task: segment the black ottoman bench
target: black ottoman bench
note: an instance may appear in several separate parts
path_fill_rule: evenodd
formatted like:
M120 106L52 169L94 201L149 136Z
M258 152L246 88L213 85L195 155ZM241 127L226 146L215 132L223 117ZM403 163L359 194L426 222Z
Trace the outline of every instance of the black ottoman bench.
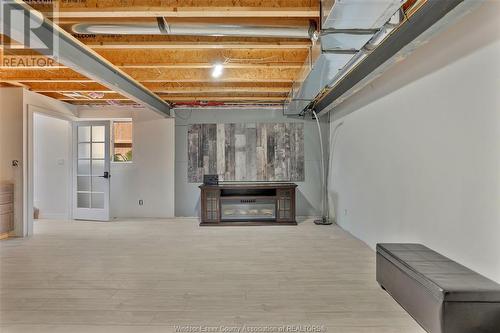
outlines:
M377 281L428 333L500 333L500 285L420 244L377 244Z

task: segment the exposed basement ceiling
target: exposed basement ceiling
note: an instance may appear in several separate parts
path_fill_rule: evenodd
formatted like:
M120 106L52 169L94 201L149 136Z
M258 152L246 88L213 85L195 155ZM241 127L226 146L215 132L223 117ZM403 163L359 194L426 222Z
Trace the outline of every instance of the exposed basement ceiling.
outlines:
M247 105L271 105L282 104L300 73L302 65L309 55L311 44L309 33L310 27L319 24L319 1L309 0L199 0L195 1L165 0L148 1L144 0L89 0L73 2L59 2L56 22L61 28L70 33L86 46L164 100L176 105L238 104ZM105 104L137 104L129 97L75 70L56 62L43 62L44 57L30 50L5 50L5 57L10 63L1 62L0 75L2 83L24 86L32 90L72 104L98 105ZM77 24L97 25L101 24L157 26L160 18L173 28L193 26L230 27L255 28L256 36L199 36L156 34L76 34L72 28ZM224 64L223 74L217 80L211 76L214 64ZM49 6L34 1L31 7L46 13L50 18ZM270 31L270 35L259 35L259 29ZM291 35L285 36L287 29Z
M96 75L78 64L83 60L76 57L47 62L45 57L29 49L4 49L0 70L1 85L21 86L68 103L88 105L112 105L149 104L161 109L161 104L177 106L260 105L286 105L286 114L300 114L338 81L337 77L357 63L356 59L375 48L398 26L403 18L407 18L424 3L437 0L324 0L321 7L319 0L188 0L83 0L73 2L29 1L32 6L54 21L54 25L66 34L71 34L83 49L82 54L104 60L112 74L131 79L130 86L139 88L137 96L112 78ZM57 4L55 14L51 11L53 3Z

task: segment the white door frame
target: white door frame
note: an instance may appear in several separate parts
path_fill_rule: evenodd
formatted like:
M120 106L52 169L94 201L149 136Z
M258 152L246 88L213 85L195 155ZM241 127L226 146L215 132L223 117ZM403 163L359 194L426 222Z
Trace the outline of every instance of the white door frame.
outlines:
M24 163L23 174L23 178L26 180L23 185L23 192L27 194L23 198L23 223L21 233L22 237L32 236L33 232L34 194L34 117L35 113L67 121L70 129L72 126L72 121L76 120L76 117L57 111L46 109L35 105L27 104L27 121L26 136L27 140L24 153L26 163ZM73 155L72 131L70 130L68 139L69 147L69 152L68 161L72 161ZM73 170L72 164L70 164L70 169L68 183L68 193L71 193L72 186ZM68 204L68 212L72 217L72 196L69 197Z

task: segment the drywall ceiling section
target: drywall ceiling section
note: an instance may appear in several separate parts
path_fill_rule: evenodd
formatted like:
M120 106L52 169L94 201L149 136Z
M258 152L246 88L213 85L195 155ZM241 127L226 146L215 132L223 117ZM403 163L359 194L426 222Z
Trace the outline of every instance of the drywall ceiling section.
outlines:
M322 29L374 29L381 28L387 21L401 6L405 2L402 0L339 0L335 1L323 1L323 11Z

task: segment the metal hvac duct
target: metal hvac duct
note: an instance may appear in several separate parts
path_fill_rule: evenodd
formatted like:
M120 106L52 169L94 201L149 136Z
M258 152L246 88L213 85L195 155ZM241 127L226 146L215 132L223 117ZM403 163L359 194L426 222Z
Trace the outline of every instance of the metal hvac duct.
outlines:
M382 31L379 33L386 36L382 43L383 36L375 36L364 48L346 67L338 77L333 80L325 93L316 100L313 107L319 116L328 112L368 84L398 60L402 59L428 40L447 25L453 22L482 4L485 0L433 0L426 2L406 21L393 31L386 32ZM385 27L390 29L390 25Z
M284 110L284 115L301 115L323 90L329 88L342 78L384 40L403 20L400 10L401 4L405 1L399 0L376 0L369 2L358 0L346 0L342 1L322 0L322 30L320 31L319 44L312 48L311 58L304 64L303 75L294 85L287 99Z
M113 35L178 35L201 36L223 36L246 37L265 37L312 38L316 30L316 26L313 21L309 26L298 27L278 26L250 25L228 24L198 23L169 23L163 18L158 18L157 23L143 23L139 24L131 23L107 24L95 23L84 23L73 25L72 30L76 33L82 34Z

